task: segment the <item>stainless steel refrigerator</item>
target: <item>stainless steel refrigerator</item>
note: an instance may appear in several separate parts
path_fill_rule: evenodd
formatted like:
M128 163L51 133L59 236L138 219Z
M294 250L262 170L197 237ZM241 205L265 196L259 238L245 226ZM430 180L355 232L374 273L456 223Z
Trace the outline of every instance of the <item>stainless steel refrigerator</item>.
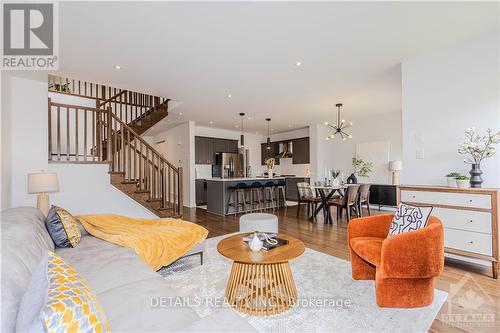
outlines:
M244 161L243 154L235 153L215 153L215 163L212 167L212 177L231 178L244 177Z

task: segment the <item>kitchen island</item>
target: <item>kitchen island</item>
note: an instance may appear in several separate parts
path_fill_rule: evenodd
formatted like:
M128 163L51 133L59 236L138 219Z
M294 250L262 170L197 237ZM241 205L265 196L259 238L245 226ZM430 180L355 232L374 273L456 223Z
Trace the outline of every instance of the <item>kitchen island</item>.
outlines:
M271 178L257 177L250 177L248 178L214 178L206 179L207 185L207 211L222 216L226 215L226 209L230 192L229 188L239 183L243 183L249 186L255 182L258 182L264 185L269 182L273 182L277 184L281 179L281 181L285 180L288 185L288 183L295 184L290 188L290 192L295 191L296 181L309 181L309 178L293 177L275 177ZM276 195L278 195L278 207L285 207L285 200L279 191L275 191ZM235 209L231 206L227 214L235 214ZM289 192L287 185L287 193Z

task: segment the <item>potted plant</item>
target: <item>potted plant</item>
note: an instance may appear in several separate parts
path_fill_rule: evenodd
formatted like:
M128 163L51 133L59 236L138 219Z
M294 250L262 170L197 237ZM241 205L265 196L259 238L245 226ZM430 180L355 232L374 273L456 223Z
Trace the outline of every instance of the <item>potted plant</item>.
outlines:
M352 158L352 164L354 168L354 172L348 177L347 182L350 183L357 183L357 180L356 175L360 176L361 177L368 177L371 172L372 172L373 168L373 163L364 161L359 155L356 155L356 156Z
M464 175L460 175L455 178L456 183L456 187L463 189L469 187L470 178Z
M447 183L448 187L456 187L456 178L460 176L461 176L461 174L457 172L451 172L446 175Z
M476 134L474 127L465 131L465 140L459 144L458 150L459 154L468 155L464 160L465 163L471 164L472 167L470 171L471 178L470 180L472 188L480 188L483 181L481 177L482 173L480 166L481 161L486 158L493 156L496 151L494 146L500 142L500 131L494 134L491 129L487 129L487 134L483 136Z

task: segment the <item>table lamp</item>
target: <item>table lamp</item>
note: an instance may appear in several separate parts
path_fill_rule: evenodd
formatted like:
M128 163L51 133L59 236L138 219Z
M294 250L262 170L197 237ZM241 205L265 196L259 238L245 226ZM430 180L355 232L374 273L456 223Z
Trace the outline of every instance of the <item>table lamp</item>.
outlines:
M42 172L38 173L32 173L28 174L28 193L37 193L37 208L41 210L44 215L47 216L49 209L49 197L48 193L57 192L59 189L57 174L53 172Z
M389 169L392 173L392 184L395 185L399 185L399 177L398 172L402 170L402 161L398 160L393 160L395 161L390 161L389 165Z

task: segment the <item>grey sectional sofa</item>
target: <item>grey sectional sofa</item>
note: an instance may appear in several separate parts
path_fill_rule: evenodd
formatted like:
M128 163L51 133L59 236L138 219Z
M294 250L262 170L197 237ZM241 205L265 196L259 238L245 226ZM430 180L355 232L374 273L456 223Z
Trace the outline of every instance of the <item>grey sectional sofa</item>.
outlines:
M49 250L60 254L63 259L70 263L81 276L87 280L91 288L95 293L109 320L112 332L255 332L254 328L232 309L224 308L207 317L200 318L193 309L186 307L166 307L156 308L151 305L151 297L177 296L176 291L157 273L144 263L132 250L115 245L85 234L77 248L56 248L45 228L44 217L39 210L29 207L20 207L3 211L1 217L1 258L2 270L1 275L2 309L1 332L14 332L18 308L33 271L45 253Z

